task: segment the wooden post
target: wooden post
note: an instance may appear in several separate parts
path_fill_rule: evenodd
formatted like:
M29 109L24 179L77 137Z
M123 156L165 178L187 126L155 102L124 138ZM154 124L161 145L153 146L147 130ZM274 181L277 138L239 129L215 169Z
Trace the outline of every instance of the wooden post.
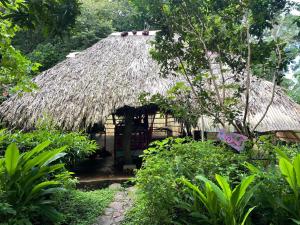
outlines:
M202 114L201 116L201 140L203 143L205 139L204 134L204 128L205 130L204 122L204 118Z
M123 133L123 139L122 137L124 156L125 164L132 164L131 147L131 135L133 130L134 122L134 117L132 112L129 112L124 115L125 119L125 125Z

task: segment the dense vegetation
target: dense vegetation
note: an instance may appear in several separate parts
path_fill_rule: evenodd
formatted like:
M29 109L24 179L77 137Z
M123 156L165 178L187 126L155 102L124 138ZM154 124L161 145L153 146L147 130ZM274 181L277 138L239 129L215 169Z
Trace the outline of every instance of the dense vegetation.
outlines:
M51 143L47 149L53 149L60 148L65 146L65 150L64 150L67 154L63 157L63 161L69 166L73 166L79 161L84 159L92 154L99 148L94 140L90 140L88 136L82 133L74 132L62 132L58 130L54 129L39 128L30 132L14 131L15 132L2 130L3 140L0 144L0 156L3 155L5 150L10 143L16 143L19 147L22 152L26 152L33 148L37 145L46 141L50 141Z
M256 129L263 120L269 108L263 109L261 118L253 124L248 117L250 109L250 91L256 87L255 82L251 82L252 75L273 81L272 93L275 92L275 86L282 83L284 72L299 52L298 32L289 30L288 25L293 23L297 29L298 18L290 16L289 12L294 6L290 2L283 0L273 1L269 0L257 1L238 1L234 0L222 1L215 0L193 1L186 0L180 1L170 1L158 0L152 1L143 0L134 2L142 12L148 11L149 19L159 26L162 30L156 36L155 45L151 52L154 59L158 61L161 66L161 74L165 76L172 76L176 71L176 76L181 76L183 81L180 90L188 93L179 97L178 103L174 105L174 96L169 108L175 105L177 113L179 108L184 108L182 115L187 117L185 121L189 122L187 118L192 114L209 116L218 124L224 127L228 124L240 133L252 138ZM272 104L275 94L271 94L270 99L266 100ZM193 103L194 107L190 109L190 98L195 98Z
M77 182L66 169L65 162L70 164L70 158L78 160L84 155L81 151L89 146L94 149L93 143L87 140L85 136L81 136L75 133L58 136L57 130L56 137L53 133L40 132L34 136L32 133L26 134L12 134L11 139L7 139L8 134L0 135L1 147L6 146L7 140L11 142L5 151L3 158L0 158L0 223L12 225L33 224L82 224L91 225L113 199L114 191L107 189L92 191L85 191L75 190L75 185ZM19 150L14 142L22 144L22 152ZM34 142L30 137L36 138ZM41 138L41 135L49 135ZM30 148L31 144L36 147ZM42 142L43 138L47 141ZM28 139L24 139L25 135Z
M73 190L67 193L61 191L55 198L55 204L58 210L63 214L62 219L58 224L79 225L90 225L94 223L97 217L103 213L105 209L112 200L114 196L115 191L108 189L99 189L101 190L89 191Z
M274 146L269 148L270 144L265 137L263 142L257 142L261 150L267 147L268 151L259 156L248 150L241 154L237 154L230 150L210 142L197 142L180 139L168 139L161 142L157 142L145 152L143 167L136 174L136 184L138 191L135 207L127 214L127 224L212 224L216 225L249 224L291 224L299 220L298 203L298 178L299 148Z
M81 1L76 0L72 1L62 1L61 11L57 13L62 16L62 21L58 21L65 26L56 31L53 27L50 33L44 31L45 26L42 22L32 29L23 30L17 34L13 41L15 46L28 56L29 59L42 65L40 69L45 70L53 66L64 59L65 59L66 55L73 51L80 51L86 49L99 40L107 36L114 31L134 30L143 30L144 24L142 20L128 1L124 0L111 1L107 0L85 0ZM64 7L68 11L70 15L62 15ZM68 25L64 23L68 21Z
M53 202L49 199L57 192L64 187L65 179L70 179L69 173L64 170L64 164L56 162L66 154L62 152L66 149L64 147L47 151L42 151L51 143L48 141L37 146L31 150L21 154L20 153L15 143L10 144L6 150L4 158L1 158L0 165L0 195L1 203L0 208L1 222L11 224L30 224L39 221L45 221L49 220L54 222L59 221L60 215L53 206Z
M234 72L249 77L250 72L284 87L292 98L300 103L300 91L299 60L293 61L299 52L299 17L290 14L290 9L297 7L284 0L239 1L235 0L222 1L216 0L193 1L189 0L45 0L0 0L0 103L15 93L29 92L38 88L31 80L38 72L48 69L64 59L68 53L85 49L115 31L142 30L150 24L150 29L156 28L161 30L156 39L156 46L152 50L153 57L161 64L162 74L166 74L172 69L187 79L189 86L181 82L169 90L167 98L157 95L150 100L159 105L162 112L171 112L177 119L186 124L188 134L197 121L199 113L215 115L216 123L228 122L238 130L251 138L244 152L238 154L220 142L198 142L187 139L168 139L154 143L144 152L142 168L136 174L135 182L138 189L135 206L127 215L126 225L192 224L233 225L300 224L300 146L287 146L265 137L256 138L245 120L238 121L242 112L236 109L242 95L251 86L223 85L220 90L235 94L220 101L216 93L202 89L211 74L209 82L214 82L209 54L211 50L219 54L216 61L221 67L224 63ZM0 135L0 223L10 225L21 224L91 224L113 198L114 192L110 190L83 191L75 189L76 181L68 169L97 150L98 146L83 133L62 131L47 125L42 125L31 131L1 130ZM294 72L294 80L284 80L283 75L290 67ZM199 107L193 107L195 96Z

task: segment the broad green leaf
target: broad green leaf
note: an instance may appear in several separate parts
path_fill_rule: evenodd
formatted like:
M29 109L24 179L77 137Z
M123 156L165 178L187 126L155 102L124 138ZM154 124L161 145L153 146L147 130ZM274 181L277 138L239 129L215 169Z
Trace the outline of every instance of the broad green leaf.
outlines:
M24 154L24 160L28 160L29 159L34 155L40 152L50 145L51 141L48 140L40 144L34 148L30 151Z
M233 202L231 202L235 205L239 204L240 200L241 201L245 194L247 189L252 182L254 181L255 175L251 175L253 176L249 176L243 179L239 185L234 189L232 194L233 198L232 197Z
M295 219L291 219L295 224L300 225L300 221Z
M47 161L51 161L51 159L55 159L55 158L57 155L58 154L65 150L65 147L61 147L63 148L55 149L53 150L40 153L39 155L29 160L25 163L24 168L25 170L29 170L33 167L38 165L40 166L47 165L45 164Z
M293 166L289 161L284 158L280 158L279 163L279 167L282 174L285 178L289 184L290 186L293 190L296 196L298 196L297 183L295 171Z
M18 164L19 156L19 151L16 144L15 143L11 143L8 147L5 153L5 161L6 169L8 173L10 176L14 175L15 172Z
M211 215L216 215L219 211L218 203L218 199L215 192L213 190L210 184L207 182L205 186L206 186L206 194L207 200L208 210Z
M227 200L225 195L219 187L211 181L206 178L205 177L200 175L201 176L196 176L196 178L205 182L206 184L206 182L210 184L214 192L223 206L226 207L227 207L229 202Z
M47 174L53 173L55 171L64 167L64 164L56 164L56 165L45 167L40 169L38 173L36 175L32 176L31 176L24 182L24 186L23 187L24 191L28 191L28 187L29 188L39 179Z
M203 193L198 187L187 180L185 179L180 179L180 181L190 189L199 195L197 196L202 203L207 207L207 199L205 195Z
M46 166L52 162L66 155L66 153L62 153L67 147L68 146L63 146L63 147L49 151L49 155L44 157L39 164L41 166Z
M45 181L41 183L40 183L35 186L34 187L31 192L31 195L33 195L39 192L43 189L45 188L49 188L51 186L61 184L57 181Z
M225 195L228 201L230 201L232 193L231 189L229 184L225 178L217 174L215 176L218 183L221 188L222 188L223 192Z
M66 153L59 153L57 154L45 162L42 166L47 166L51 163L57 160L58 159L59 159L65 156L66 155L68 154Z
M294 159L293 164L296 175L297 183L298 187L300 187L300 154L298 154Z

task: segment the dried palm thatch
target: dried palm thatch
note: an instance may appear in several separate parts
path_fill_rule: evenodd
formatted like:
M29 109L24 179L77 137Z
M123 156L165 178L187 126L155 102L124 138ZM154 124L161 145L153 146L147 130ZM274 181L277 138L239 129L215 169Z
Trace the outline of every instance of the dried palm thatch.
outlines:
M148 92L152 94L158 93L163 94L176 82L176 78L172 77L167 79L158 77L159 67L149 54L151 46L150 41L153 40L153 35L147 36L140 35L123 37L119 35L112 35L97 43L91 47L73 57L67 59L41 74L34 79L40 89L31 93L25 93L22 97L15 95L1 105L0 113L3 122L7 122L12 126L19 127L27 129L33 127L39 119L46 115L53 119L57 125L63 129L70 130L83 129L95 123L104 122L109 115L124 106L130 106L135 107L140 105L139 96L142 92Z
M300 131L300 106L291 100L284 92L280 87L276 87L273 101L265 117L259 125L256 130L261 132L274 131ZM249 113L248 120L250 123L250 127L255 126L262 116L265 111L267 106L270 102L272 94L273 84L272 82L267 81L253 77L251 82L253 82L250 94Z
M273 101L267 113L262 121L256 129L256 131L260 132L279 131L300 131L300 106L291 100L284 92L281 87L276 87ZM250 92L249 113L247 119L251 129L255 126L262 117L266 110L267 105L269 104L272 96L273 83L265 80L254 77L251 77L251 88ZM217 132L223 128L219 125L215 125L212 118L204 116L203 126L206 131ZM202 120L199 119L198 126L201 130L202 124ZM239 107L244 107L244 101L242 101ZM234 128L229 126L228 128L233 132ZM244 96L241 97L244 99Z
M278 131L300 131L300 106L294 102L287 96L282 88L278 86L274 87L273 83L251 75L250 78L251 85L250 86L249 112L247 115L247 121L249 124L251 130L254 129L259 132ZM216 78L216 82L221 92L223 85L232 86L230 85L244 86L245 82L246 76L242 74L239 75L235 74L228 68L223 67L223 75L226 83L222 83L221 69L218 63L213 62L213 73ZM241 100L233 107L242 113L236 120L239 120L242 124L243 115L243 108L244 110L246 100L245 93L242 93ZM205 130L214 131L218 131L223 128L219 126L213 126L213 119L205 117L203 125L204 125ZM213 84L207 80L205 84L207 90L215 90ZM229 89L225 91L226 93L226 97L233 97L233 91ZM202 120L199 121L197 126L202 127ZM233 127L228 126L227 129L234 130ZM272 100L273 88L274 90L274 97L272 102ZM212 58L216 57L216 55L212 53ZM269 107L269 110L265 110Z
M38 120L46 115L52 118L59 127L68 130L84 129L95 123L104 123L106 118L120 108L127 106L136 107L140 106L139 95L144 92L152 94L158 93L163 94L180 79L173 76L163 78L158 76L160 69L159 65L152 59L149 53L151 46L150 42L154 39L154 33L150 32L150 36L144 36L140 34L123 37L119 34L112 35L100 41L90 48L67 59L41 74L34 79L40 89L31 93L26 93L22 96L15 95L3 103L0 107L0 119L11 126L27 129L34 127ZM265 119L257 129L259 131L284 130L300 130L299 106L289 99L279 87L272 105ZM251 106L249 120L254 123L259 119L270 99L272 87L270 82L255 78L255 84L251 94ZM213 129L212 124L208 118L205 127L208 131Z

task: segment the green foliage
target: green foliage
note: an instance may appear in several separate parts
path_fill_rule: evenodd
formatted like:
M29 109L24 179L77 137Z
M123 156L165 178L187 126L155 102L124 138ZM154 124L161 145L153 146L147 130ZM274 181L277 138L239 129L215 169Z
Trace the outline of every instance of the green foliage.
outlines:
M119 0L115 1L111 1L110 3L110 7L111 11L110 12L112 23L113 28L117 31L126 31L139 30L143 30L145 27L145 22L148 22L147 21L144 17L144 15L139 13L130 0ZM154 26L150 28L154 29Z
M299 189L297 177L298 163L300 156L298 146L284 146L274 142L270 136L262 136L254 146L256 155L251 154L249 159L249 153L237 154L210 142L195 142L188 139L166 139L162 141L155 142L148 150L144 151L144 160L142 168L137 173L135 181L138 189L135 207L127 214L126 225L141 224L227 224L247 224L264 225L269 224L278 225L296 223L299 219ZM279 167L275 156L279 153ZM255 175L255 183L254 176L248 176L249 172L245 168Z
M7 149L3 158L0 159L0 199L1 197L0 213L1 217L0 222L11 224L31 224L38 218L42 220L43 216L48 220L54 222L60 220L61 215L56 210L53 206L53 202L49 199L53 194L62 189L63 185L56 177L64 168L64 164L57 164L55 162L64 156L65 147L44 151L44 149L50 145L50 140L37 146L30 151L21 154L15 143L10 144Z
M125 30L142 29L144 21L139 18L135 10L128 1L124 0L111 1L107 0L88 0L80 1L80 6L78 6L77 0L61 0L55 3L55 5L49 9L49 15L57 10L59 17L56 19L48 19L49 24L44 24L44 21L33 26L29 29L18 32L13 43L33 61L42 64L41 70L48 69L64 59L66 55L73 51L80 51L89 47L101 39L107 36L114 30L121 31ZM53 0L37 3L29 2L29 7L35 7L35 9L43 8L46 3ZM32 11L31 15L42 16L43 12L39 13ZM61 10L65 8L70 15L61 14ZM69 16L73 16L71 20L66 20ZM61 26L57 23L61 20ZM80 14L76 11L80 9ZM56 7L60 5L61 9ZM47 29L45 33L45 26Z
M54 199L56 203L55 204L60 212L63 214L63 220L58 224L79 225L89 225L94 223L96 218L100 216L108 205L113 199L115 192L109 189L102 189L100 190L90 191L86 191L74 190L67 193L63 192L57 193Z
M298 64L297 64L293 66L292 70L294 70L293 79L294 80L285 79L283 85L283 86L287 88L287 92L290 97L296 102L299 104L300 104L300 68L300 59L298 56Z
M228 150L216 146L210 142L190 142L185 139L166 139L160 142L155 142L149 149L144 152L144 162L142 168L136 173L136 185L138 189L138 193L136 202L136 206L128 215L127 224L170 224L174 221L178 221L176 210L176 206L180 198L180 188L175 181L182 176L188 179L193 180L196 174L203 174L210 179L214 179L214 174L217 173L229 178L234 182L239 182L244 173L244 168L239 164L247 159L243 154L236 154Z
M79 8L79 0L45 0L41 1L29 0L16 1L19 2L20 7L13 9L5 16L12 19L13 23L25 28L30 29L40 29L44 35L60 35L66 32L75 22L76 17L80 13Z
M42 71L52 67L53 66L58 62L63 60L66 56L67 52L62 51L62 47L59 43L61 42L59 41L58 40L58 44L47 43L43 44L38 44L34 50L30 53L28 54L28 58L33 61L38 63L42 65L40 68Z
M194 101L192 98L192 94L190 88L183 82L178 82L168 91L166 97L160 94L156 94L152 96L149 96L149 93L144 93L139 96L141 103L145 105L150 104L156 104L159 108L160 112L165 113L170 113L175 118L179 121L183 123L186 129L189 136L192 136L191 131L192 127L196 127L197 125L199 115L197 110L194 107Z
M270 0L252 1L241 1L233 0L223 1L215 0L193 1L186 0L180 1L173 0L169 1L161 0L131 0L141 12L146 14L150 21L160 26L161 30L156 36L155 47L151 55L161 64L161 75L169 76L175 74L181 76L190 87L195 110L201 115L207 115L223 126L229 123L239 132L249 136L253 136L253 130L249 130L249 120L247 122L248 104L244 107L236 107L243 101L241 97L250 90L252 84L247 82L250 75L275 74L276 78L280 78L282 72L291 59L285 54L285 50L288 45L288 41L281 37L278 31L278 18L289 10L290 3L284 0L274 1Z
M42 128L28 132L17 131L15 132L10 131L5 133L4 141L0 145L0 155L3 155L5 148L12 142L18 143L19 147L22 152L26 152L35 146L42 143L46 141L50 141L48 149L53 149L60 148L66 145L65 151L67 154L63 157L63 161L70 166L76 165L75 163L93 153L98 147L95 141L90 140L86 135L82 133L72 132L61 132L52 128L40 127Z
M247 207L252 196L255 190L255 186L249 189L249 186L254 182L254 175L244 178L239 185L238 185L232 190L229 184L225 178L219 175L215 175L216 179L219 186L202 176L196 176L196 179L204 182L204 185L197 186L185 179L179 179L188 189L188 198L190 202L190 206L180 203L179 207L183 204L190 212L190 217L183 220L185 224L201 224L201 223L217 225L244 225L246 222L251 212L255 207L253 207L247 210ZM205 210L202 209L204 205Z
M13 47L11 42L14 37L16 33L20 28L12 23L11 19L5 17L12 11L18 10L23 1L17 1L17 2L6 4L0 2L0 66L0 102L4 101L2 94L7 91L17 91L21 90L26 91L30 91L36 87L30 80L29 74L37 71L39 65L32 63L17 50Z
M284 201L282 207L286 210L291 214L294 219L294 221L300 221L300 204L299 200L300 186L300 154L296 155L293 160L290 160L289 158L284 152L277 149L277 152L279 156L279 168L282 175L285 179L293 193L292 197L286 197Z
M294 218L294 222L299 219L299 197L299 187L297 183L297 173L299 173L299 168L297 168L300 155L295 148L281 147L276 146L275 151L278 153L279 165L272 164L266 167L260 166L258 162L256 167L252 164L246 163L246 165L251 172L256 175L261 184L254 196L253 204L257 205L257 210L254 211L253 219L257 225L270 224L280 225L283 224L291 224L291 218Z
M262 167L254 167L253 173L256 175L256 181L260 183L260 185L257 189L251 201L251 204L257 206L251 215L252 220L255 225L259 225L272 224L277 225L286 224L290 224L289 215L281 208L280 203L284 195L289 192L288 187L282 177L278 168L272 165L266 168Z

